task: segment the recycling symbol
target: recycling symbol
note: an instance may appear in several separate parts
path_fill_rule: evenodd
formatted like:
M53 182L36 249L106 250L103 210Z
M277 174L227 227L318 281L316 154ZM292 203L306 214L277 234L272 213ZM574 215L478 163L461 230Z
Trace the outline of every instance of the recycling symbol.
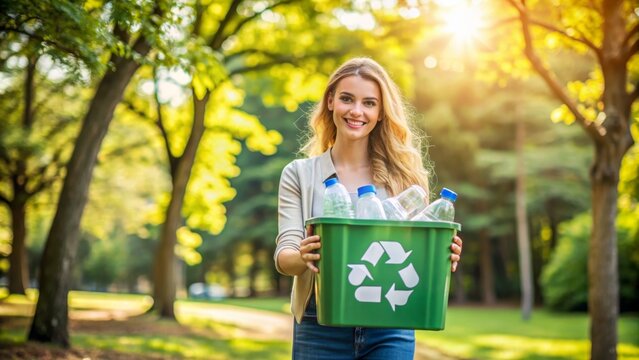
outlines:
M378 303L382 302L382 295L383 291L382 286L361 286L366 279L375 280L371 274L366 264L346 264L351 270L348 277L349 284L357 287L354 293L355 299L360 302ZM406 252L400 243L392 241L380 241L371 243L361 259L376 267L384 253L388 254L388 259L384 264L404 264L412 252L412 250ZM419 282L419 277L412 263L410 263L398 272L403 284L396 284L400 287L405 287L406 289L397 289L395 281L391 286L386 293L385 297L394 312L396 307L406 305L413 290L412 290Z

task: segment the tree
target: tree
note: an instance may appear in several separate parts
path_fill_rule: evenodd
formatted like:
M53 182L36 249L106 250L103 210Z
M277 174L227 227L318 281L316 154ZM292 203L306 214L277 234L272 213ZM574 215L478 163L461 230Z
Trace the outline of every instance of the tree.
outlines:
M0 178L5 186L0 193L0 201L10 209L11 217L12 250L10 255L9 292L23 294L29 279L26 249L27 230L25 225L27 221L27 205L35 196L49 189L59 180L63 166L68 157L68 139L58 140L68 137L68 125L74 123L75 117L71 111L53 110L52 102L72 102L61 90L78 81L78 73L82 67L96 70L101 68L96 50L104 38L96 21L77 2L56 2L44 1L37 4L23 0L0 4L0 46L3 50L0 56L0 69L13 80L23 74L24 79L20 88L12 86L7 89L3 101L4 119L0 144ZM76 74L57 81L51 81L38 65L41 58L59 67L65 67L68 73ZM25 66L20 65L22 59L27 61ZM45 138L49 146L42 145ZM56 31L61 26L65 31Z
M266 5L234 0L222 4L203 1L195 4L194 18L185 26L190 36L184 48L189 51L187 66L191 79L192 118L189 122L189 133L168 131L159 106L156 112L157 123L166 145L172 182L172 187L154 263L154 307L162 317L174 318L173 306L176 291L174 263L175 259L174 247L178 241L176 233L185 220L187 228L195 229L199 228L218 233L224 226L224 209L220 204L233 197L217 196L208 204L203 204L202 190L212 191L203 174L213 174L222 181L225 195L230 191L226 178L233 177L238 168L231 164L226 168L207 168L205 164L213 159L234 159L238 152L236 142L232 141L226 149L212 146L216 140L245 139L249 149L267 154L273 154L282 137L276 132L266 130L257 118L236 109L243 103L242 79L249 73L268 70L284 86L277 95L286 97L288 109L296 107L298 103L307 99L317 85L317 71L325 64L317 64L317 59L339 54L334 45L317 52L312 46L322 39L332 38L330 24L318 14L330 11L327 5L313 2L277 1ZM216 210L207 216L201 214L206 209ZM224 155L213 152L224 150ZM309 24L322 25L313 28ZM183 144L181 148L174 143Z
M54 343L65 347L69 347L67 296L78 243L80 222L87 199L88 190L99 149L115 110L129 81L140 65L140 61L150 52L152 43L158 47L162 42L158 28L162 23L162 14L170 8L170 4L159 1L138 5L137 2L111 4L107 14L112 16L113 36L118 41L112 44L115 51L110 52L108 60L108 68L98 83L94 96L84 117L80 131L75 143L74 149L66 168L66 174L60 195L56 213L45 245L40 268L40 293L28 339L37 341ZM71 2L62 4L82 13L88 10ZM21 15L38 26L38 18L28 13ZM139 29L135 34L132 29Z
M636 55L639 50L639 24L632 1L604 0L599 3L576 1L567 1L567 6L559 6L555 3L541 1L529 6L525 1L508 0L509 4L515 9L523 38L525 56L533 70L544 80L556 98L562 102L563 117L566 121L578 123L592 140L595 151L591 172L593 222L590 240L588 264L588 278L589 286L588 305L591 322L591 359L617 359L617 321L619 305L619 287L617 237L615 225L620 167L625 155L635 142L631 132L631 107L639 96L639 84L630 82L637 74L630 65L636 61ZM566 88L540 55L539 49L548 38L563 41L566 48L593 53L597 64L586 82L574 81Z
M59 93L60 89L68 85L70 81L64 80L57 84L46 81L46 76L38 76L36 67L40 54L27 55L28 60L25 70L16 73L25 77L20 87L13 86L8 89L2 104L4 122L0 126L0 178L3 186L0 192L0 201L10 209L11 218L12 250L9 257L10 263L8 281L9 294L24 294L29 282L28 262L26 250L27 232L27 207L32 198L49 189L60 179L64 163L68 157L69 128L75 123L75 117L68 111L52 112L52 102L71 104L71 100L63 93ZM39 83L39 90L44 94L36 99L36 78ZM22 98L20 102L16 102L15 98ZM50 146L42 145L46 140Z

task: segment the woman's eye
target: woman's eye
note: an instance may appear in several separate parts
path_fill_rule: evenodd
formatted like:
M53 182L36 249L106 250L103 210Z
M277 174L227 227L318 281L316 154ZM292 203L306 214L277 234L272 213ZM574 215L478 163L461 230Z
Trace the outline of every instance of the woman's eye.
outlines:
M370 107L374 107L376 106L376 102L372 101L365 101L364 104L365 106Z
M340 99L342 102L350 102L351 100L351 98L347 96L341 96Z

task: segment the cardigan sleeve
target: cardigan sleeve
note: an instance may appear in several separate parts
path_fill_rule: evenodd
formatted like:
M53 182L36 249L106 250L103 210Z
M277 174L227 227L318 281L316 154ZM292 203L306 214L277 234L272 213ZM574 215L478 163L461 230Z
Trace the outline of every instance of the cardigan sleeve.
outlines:
M279 184L278 205L278 234L276 240L276 249L274 253L274 260L277 271L285 275L279 265L277 260L280 252L285 249L293 249L299 251L301 241L304 239L305 231L303 219L302 198L302 193L297 163L299 161L293 161L283 169Z

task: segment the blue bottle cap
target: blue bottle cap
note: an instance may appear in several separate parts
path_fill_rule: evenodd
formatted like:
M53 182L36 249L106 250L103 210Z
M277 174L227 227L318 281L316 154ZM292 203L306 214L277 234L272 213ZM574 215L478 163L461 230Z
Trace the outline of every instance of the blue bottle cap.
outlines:
M338 179L334 177L332 177L324 181L325 186L328 187L337 183L338 183Z
M365 185L360 187L357 189L358 195L358 197L360 197L365 194L371 192L376 194L376 189L374 185L370 184L369 185Z
M457 198L457 194L453 191L447 188L443 188L441 192L440 191L440 196L443 197L447 198L454 202Z

